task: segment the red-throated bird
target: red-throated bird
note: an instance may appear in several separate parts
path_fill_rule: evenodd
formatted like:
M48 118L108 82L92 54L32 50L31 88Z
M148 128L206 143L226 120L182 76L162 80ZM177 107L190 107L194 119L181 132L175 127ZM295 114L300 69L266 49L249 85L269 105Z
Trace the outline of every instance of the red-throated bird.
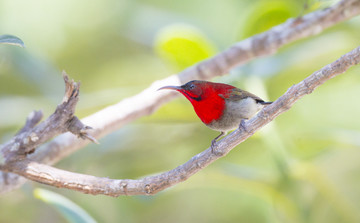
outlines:
M236 129L241 124L243 119L249 119L265 106L273 102L265 102L264 100L253 94L230 85L205 81L193 80L181 86L166 86L159 89L168 89L175 90L183 94L192 104L196 113L203 123L210 128L221 132L221 134L212 141L212 149L215 144L217 139L226 134L230 130Z

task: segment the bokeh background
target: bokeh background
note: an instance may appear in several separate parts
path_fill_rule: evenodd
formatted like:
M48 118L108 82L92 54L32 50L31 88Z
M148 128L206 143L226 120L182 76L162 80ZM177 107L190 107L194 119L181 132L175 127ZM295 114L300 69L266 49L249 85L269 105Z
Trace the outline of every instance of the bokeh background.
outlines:
M157 0L65 0L61 1L45 0L0 0L0 34L14 34L25 42L26 48L0 44L0 144L9 140L23 124L27 115L34 109L42 109L47 117L62 99L64 86L60 70L66 70L70 77L81 82L81 94L76 114L81 118L139 92L156 80L164 78L225 49L236 42L268 29L286 20L331 5L333 1L271 0L189 0L179 1ZM0 196L0 222L68 222L67 208L72 209L72 201L98 222L241 222L254 223L297 222L360 222L360 102L360 67L353 67L343 75L331 80L295 104L292 108L245 142L235 148L232 152L184 182L153 196L111 197L86 195L68 190L54 188L35 183L27 183L22 188ZM61 161L55 166L71 171L105 177L134 179L173 169L208 147L211 141L218 133L206 128L198 119L188 101L180 96L150 116L139 119L100 140L101 145L89 145ZM355 18L327 30L319 35L299 41L282 48L276 55L259 59L233 70L228 74L213 80L238 86L269 100L275 100L291 86L359 45L360 33L360 18ZM46 193L33 193L39 188L53 191L64 198ZM74 208L73 217L84 213ZM68 202L59 202L66 197Z

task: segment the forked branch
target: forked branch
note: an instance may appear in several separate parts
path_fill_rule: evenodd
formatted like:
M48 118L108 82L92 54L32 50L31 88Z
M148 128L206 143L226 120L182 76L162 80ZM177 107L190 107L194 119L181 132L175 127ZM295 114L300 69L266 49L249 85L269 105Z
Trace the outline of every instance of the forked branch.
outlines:
M20 160L25 160L29 154L33 153L38 146L58 135L68 131L72 132L75 135L82 138L86 138L94 142L97 142L88 132L89 127L80 122L78 118L74 114L76 105L78 101L79 89L80 84L72 80L70 81L67 74L63 71L63 76L65 83L65 93L61 104L58 105L54 113L51 115L44 121L38 124L43 116L41 111L34 111L29 115L23 128L7 143L1 146L2 163L0 163L0 170L6 170L9 163L16 163Z

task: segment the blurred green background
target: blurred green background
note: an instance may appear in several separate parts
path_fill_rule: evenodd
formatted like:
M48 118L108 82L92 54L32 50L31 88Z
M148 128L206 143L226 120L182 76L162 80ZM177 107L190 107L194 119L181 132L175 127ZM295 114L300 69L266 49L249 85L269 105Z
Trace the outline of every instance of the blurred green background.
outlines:
M0 44L0 144L9 140L23 124L27 115L34 109L42 109L47 117L62 99L64 88L60 70L66 70L70 77L82 82L77 114L81 118L139 92L156 80L164 78L218 52L243 39L265 30L288 19L331 5L332 1L270 0L189 0L179 1L157 0L112 0L44 1L0 0L0 34L11 34L19 37L26 43L26 48ZM292 108L227 155L184 182L153 196L111 197L86 195L68 190L49 187L36 183L28 183L21 188L0 197L0 222L67 222L66 207L73 207L66 202L63 206L56 202L46 203L54 194L32 192L37 188L43 188L57 193L74 202L98 222L237 222L258 223L293 222L360 222L360 121L358 117L360 110L360 67L354 67L344 74L328 82L297 103ZM90 145L58 163L57 167L72 171L105 177L134 179L173 169L208 147L211 141L218 133L206 128L196 116L189 102L184 97L179 97L150 116L141 118L100 140L101 145ZM318 36L305 39L284 47L274 56L258 59L213 80L238 86L270 100L275 100L291 86L359 45L360 18L355 18L327 30ZM73 214L80 213L76 208Z

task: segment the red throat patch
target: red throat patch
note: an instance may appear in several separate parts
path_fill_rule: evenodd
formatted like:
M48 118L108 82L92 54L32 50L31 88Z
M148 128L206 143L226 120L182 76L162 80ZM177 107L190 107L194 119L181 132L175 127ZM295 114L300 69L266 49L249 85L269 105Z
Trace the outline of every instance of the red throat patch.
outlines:
M219 96L218 95L214 95L214 96L206 98L206 99L199 101L191 101L192 104L196 113L203 123L208 124L215 120L216 120L220 119L223 114L223 112L225 108L225 100Z
M219 94L226 95L230 93L233 86L222 84L220 87L219 85L213 86L210 85L206 86L202 86L202 92L201 97L197 98L193 97L193 95L189 95L188 92L181 92L192 104L196 113L203 123L208 124L215 120L220 119L225 109L225 102L224 98L220 97Z

